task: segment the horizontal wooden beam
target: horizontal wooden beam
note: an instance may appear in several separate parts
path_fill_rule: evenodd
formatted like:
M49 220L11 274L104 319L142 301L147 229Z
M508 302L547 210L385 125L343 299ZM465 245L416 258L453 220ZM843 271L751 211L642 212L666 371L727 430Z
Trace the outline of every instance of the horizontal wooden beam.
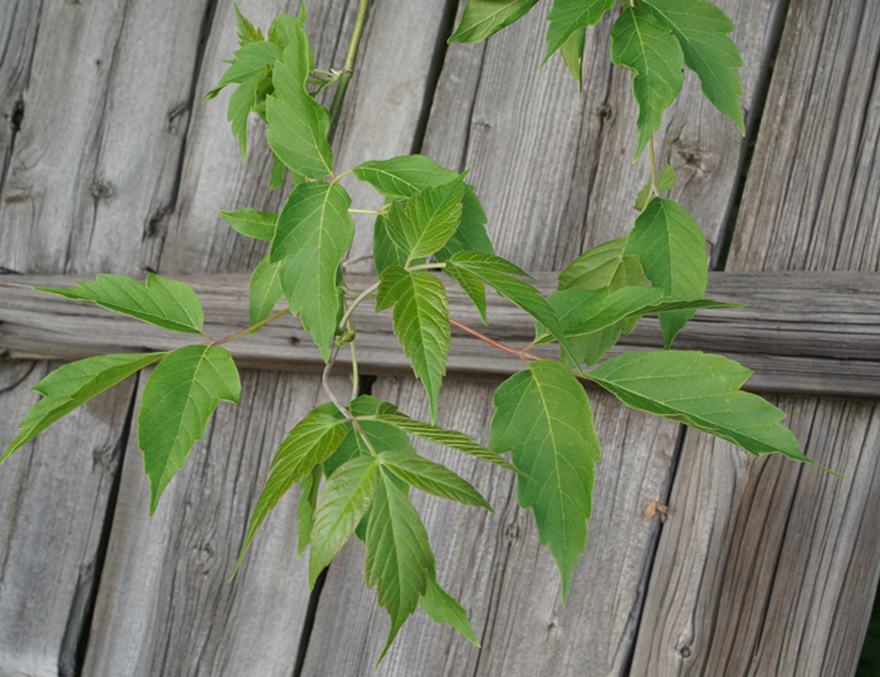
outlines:
M756 371L746 386L753 391L787 393L880 397L880 275L855 273L774 272L770 273L711 273L707 297L744 304L746 308L699 311L675 341L675 348L724 354ZM72 359L113 352L169 350L198 341L196 336L172 333L91 305L32 290L31 286L70 286L89 277L4 275L0 277L0 356L21 359ZM273 369L317 369L323 366L320 355L297 319L287 316L265 327L258 333L226 345L240 364ZM247 276L215 275L181 278L198 292L205 310L205 332L214 337L228 336L248 326L248 280ZM410 373L410 366L391 331L390 313L375 314L369 301L356 313L358 362L363 373ZM503 377L523 368L520 361L454 328L448 367L449 375L490 379ZM489 294L489 324L482 332L515 348L527 344L534 335L534 322L509 302ZM630 349L657 349L663 346L657 318L646 318L611 354ZM447 284L451 317L476 329L483 327L478 314L459 288L453 283ZM366 288L376 278L352 274L345 279L353 289ZM536 274L538 287L547 292L553 291L554 274ZM556 355L551 347L543 346L532 351L547 358ZM348 360L348 350L340 354L341 368Z

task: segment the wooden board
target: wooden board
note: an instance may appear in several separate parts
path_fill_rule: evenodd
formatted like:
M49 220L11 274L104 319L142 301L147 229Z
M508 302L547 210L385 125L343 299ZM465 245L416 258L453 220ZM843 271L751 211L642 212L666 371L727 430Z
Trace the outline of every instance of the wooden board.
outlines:
M877 539L880 490L876 459L880 418L876 402L782 398L778 403L809 456L847 476L844 480L773 457L759 461L699 434L688 432L646 603L648 622L641 628L633 665L634 674L659 675L704 674L845 675L854 673L880 571L880 544ZM791 4L727 268L736 271L773 270L876 270L880 225L876 210L877 144L880 115L878 76L880 9L874 2L797 2Z
M569 608L560 609L558 575L549 555L539 548L529 515L516 509L511 478L500 475L483 487L503 511L477 530L477 543L462 534L461 517L447 506L424 516L433 545L460 539L461 549L441 568L471 609L483 647L477 654L466 641L443 628L411 620L377 674L524 675L547 674L625 674L640 614L643 588L659 523L644 519L644 502L667 495L679 426L630 411L600 397L596 406L600 433L608 450L599 471L606 482L599 481L587 553L574 575ZM650 171L647 165L629 166L636 135L628 72L613 71L608 64L607 20L588 34L585 93L581 99L558 58L541 69L546 1L520 22L479 46L452 45L448 51L422 149L446 167L474 167L471 176L489 216L489 231L498 253L531 270L559 270L587 247L626 233L635 218L631 203ZM382 614L375 612L375 592L356 592L363 567L356 548L332 566L320 602L304 673L361 674L381 650L388 625ZM726 205L733 195L742 140L736 134L703 136L693 114L698 88L691 79L683 99L667 120L683 118L705 149L729 159L725 165L706 165L704 174L726 177L713 187L713 200L686 204L716 242L723 220L714 201ZM485 443L490 386L447 382L440 394L453 404L446 424L478 433ZM738 35L755 79L746 83L748 93L755 88L765 35L762 29ZM775 17L775 3L722 3L733 17ZM410 394L418 394L418 387L410 383L395 400L406 410L419 411ZM682 134L683 122L666 133L670 149ZM706 176L683 182L681 199ZM379 381L375 392L391 392ZM428 649L439 641L442 650Z
M785 392L880 396L880 359L875 346L880 327L880 277L870 273L824 272L772 272L764 273L711 273L707 297L740 303L746 307L699 312L676 339L676 349L722 353L757 371L746 386L755 392ZM193 342L193 337L172 333L100 308L35 291L32 286L70 286L80 279L69 276L9 276L0 279L0 350L20 359L37 358L75 359L104 353L170 350ZM288 316L228 346L238 364L277 369L324 369L319 351L296 319ZM214 337L228 336L245 328L248 321L248 275L179 276L198 293L206 314L205 332ZM444 276L451 316L512 347L527 345L534 337L534 321L512 304L491 293L487 299L489 326L484 328L474 306L455 282ZM358 327L359 365L369 372L411 374L411 367L392 331L390 312L376 315L369 300L354 316ZM456 328L447 368L448 375L482 378L507 376L521 369L521 361ZM661 349L662 337L656 318L645 318L631 335L622 337L620 349ZM555 290L556 274L535 272L536 286L545 294ZM346 282L354 289L364 289L376 281L373 275L349 274ZM559 355L554 346L539 346L531 352L551 359ZM347 352L340 356L341 369L348 365Z

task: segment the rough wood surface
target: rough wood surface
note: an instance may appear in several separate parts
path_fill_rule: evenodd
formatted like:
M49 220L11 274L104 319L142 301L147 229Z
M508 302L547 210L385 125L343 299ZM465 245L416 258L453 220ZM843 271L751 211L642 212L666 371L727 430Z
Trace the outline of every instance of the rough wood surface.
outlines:
M634 147L635 116L627 73L608 66L608 19L588 34L585 93L581 99L558 58L542 68L544 19L550 3L542 2L524 19L490 39L486 45L451 45L447 53L422 150L444 166L467 168L490 218L488 229L498 252L529 270L559 270L588 246L625 234L633 222L632 200L649 172L646 164L631 167L628 161ZM641 610L642 591L658 525L644 519L644 501L667 495L678 426L629 411L600 397L596 406L608 451L599 469L606 484L598 488L587 553L575 573L570 599L589 600L562 610L558 605L558 575L547 553L540 550L529 515L517 509L511 478L492 475L483 487L504 512L488 519L476 544L465 547L445 563L446 581L455 581L453 592L467 595L483 649L476 653L463 638L419 622L401 632L416 639L394 645L378 674L519 675L552 674L625 675ZM362 565L356 548L332 566L321 598L304 673L317 676L329 664L334 675L360 675L378 655L388 622L373 610L376 594L342 582L362 578ZM736 132L703 136L703 124L717 113L704 107L696 122L693 117L699 87L690 79L683 99L667 120L681 119L677 129L668 124L664 142L672 149L676 139L700 140L700 150L726 158L724 164L706 162L699 171L690 169L678 195L706 229L710 243L719 240L724 210L736 190L736 167L743 145ZM723 2L724 9L737 21L756 16L759 29L738 33L747 62L747 103L755 87L765 38L764 19L770 17L766 31L773 33L776 3ZM454 413L445 420L450 426L480 432L476 400L489 397L492 388L479 384L447 383L440 395L452 398ZM432 544L464 538L448 507L425 516ZM414 384L401 388L397 401L405 409L414 410L409 393L419 392ZM375 391L394 393L379 380ZM513 540L503 523L519 529ZM427 649L429 643L440 641L443 650ZM709 192L704 183L721 176ZM694 199L705 190L711 198Z
M704 435L688 432L650 585L644 614L653 621L642 625L633 664L633 674L670 675L851 675L855 671L880 571L880 545L876 515L880 514L880 479L877 468L880 416L876 402L785 398L778 402L809 456L847 477L842 479L773 458L757 461ZM736 271L775 270L833 270L876 271L880 224L876 209L880 104L877 66L880 61L880 7L874 2L812 2L800 0L791 4L727 268Z
M758 392L789 392L880 396L880 363L875 340L880 330L880 278L873 274L837 272L711 273L707 297L744 304L745 308L699 312L677 338L675 348L725 354L756 370L747 387ZM102 353L169 350L194 342L191 336L172 333L94 306L34 291L31 286L68 286L81 279L68 276L8 276L0 279L0 350L20 359L47 358L72 359ZM322 369L324 363L316 347L296 319L289 316L227 346L240 364L283 369L301 368ZM195 289L204 304L207 334L216 337L228 336L246 327L249 281L247 275L180 276ZM454 282L445 279L452 317L514 347L527 344L534 338L534 320L510 303L492 294L487 300L490 325L484 328L471 302ZM365 370L380 373L411 373L410 365L393 333L389 313L375 315L369 301L357 315L359 364ZM447 369L450 375L480 377L510 375L521 368L521 362L456 328ZM662 339L656 318L646 318L631 335L623 337L621 348L662 349ZM537 287L547 294L555 288L555 273L535 273ZM372 275L352 274L346 280L355 289L365 288L376 280ZM548 345L533 351L552 358L557 351ZM340 366L345 367L347 356L341 355Z

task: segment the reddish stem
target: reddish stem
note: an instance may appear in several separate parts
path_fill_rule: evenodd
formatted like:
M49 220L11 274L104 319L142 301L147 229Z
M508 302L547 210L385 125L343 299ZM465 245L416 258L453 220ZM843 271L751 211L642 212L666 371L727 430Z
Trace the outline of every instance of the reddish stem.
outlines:
M540 360L541 358L525 351L527 349L517 350L492 339L469 327L449 317L450 324L495 347L507 353L520 357L527 365L526 358Z

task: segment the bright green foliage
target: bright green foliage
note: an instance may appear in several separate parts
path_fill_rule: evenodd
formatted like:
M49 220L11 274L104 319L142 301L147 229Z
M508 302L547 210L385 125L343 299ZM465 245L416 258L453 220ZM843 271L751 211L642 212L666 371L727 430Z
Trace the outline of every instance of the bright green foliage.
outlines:
M660 129L663 111L671 105L677 96L683 83L684 56L678 42L666 25L642 8L640 3L638 7L626 7L611 29L611 59L614 64L626 66L633 71L632 89L634 97L641 111L637 122L638 138L635 160L639 157L652 134Z
M128 315L168 330L194 334L201 333L203 322L203 310L196 294L190 287L181 282L162 278L150 272L147 277L145 286L133 279L122 275L98 274L95 282L82 282L77 287L65 288L34 287L39 291L54 293L70 299L90 302L113 311Z
M449 39L449 43L459 42L466 43L477 43L486 39L506 26L514 22L524 15L536 4L538 0L469 0L463 12L457 29Z
M790 431L779 423L784 417L784 413L759 396L738 390L754 372L722 356L682 351L630 352L610 359L587 373L587 377L611 392L630 407L660 415L724 439L756 455L777 452L797 461L812 463L799 449L798 441Z
M461 220L462 204L465 188L463 177L456 177L452 182L436 187L429 187L420 191L407 200L405 205L398 201L392 202L386 221L386 227L390 238L407 257L407 260L432 254L443 247L457 229Z
M459 175L451 170L444 168L423 155L398 156L397 157L381 161L368 161L356 166L353 171L358 179L368 183L378 192L386 197L397 198L410 198L422 190L447 184L456 179Z
M566 40L560 48L560 52L566 66L578 84L578 92L582 93L582 78L583 60L585 45L586 29L582 28L573 32Z
M322 178L332 174L333 162L331 149L327 138L330 122L329 112L310 96L306 89L306 82L314 66L314 57L309 45L309 40L302 25L305 20L304 7L291 27L290 42L284 50L282 58L275 63L273 74L274 94L267 99L266 113L269 126L267 138L270 147L280 160L292 171L309 178Z
M306 547L310 543L317 505L320 483L322 475L322 464L318 463L312 469L301 481L300 485L301 493L298 504L297 515L297 557L301 557Z
M376 312L395 306L392 317L394 330L407 357L411 360L414 373L424 384L429 400L432 422L436 422L438 393L446 370L447 356L451 338L448 304L443 283L435 276L422 271L410 272L398 266L392 266L383 270L376 300Z
M162 492L176 472L183 467L193 444L204 435L208 419L222 399L238 404L241 388L238 371L228 351L218 346L188 346L174 351L163 359L150 376L143 390L137 428L139 446L143 453L145 471L150 480L151 490L150 515L155 511Z
M408 484L430 494L465 504L483 507L491 511L491 507L475 488L455 473L442 465L431 461L415 453L406 451L387 451L380 454L379 459L382 465Z
M601 19L614 5L614 0L555 0L547 18L551 22L547 32L547 59L558 50L562 48L571 37L582 34L587 26L596 25ZM583 53L583 38L580 38L581 54ZM580 76L575 77L580 83Z
M428 616L438 623L446 622L479 648L481 646L468 620L467 613L460 603L448 593L437 583L435 569L431 568L429 575L426 592L419 600L419 604Z
M626 255L627 237L609 241L592 248L577 258L559 275L558 288L561 291L574 288L597 290L605 288L615 290L625 286L644 286L647 282L637 255Z
M221 217L235 230L244 236L264 241L273 241L278 214L267 213L248 208L234 211L220 211Z
M237 34L241 47L252 42L256 42L264 40L264 38L261 30L254 27L241 13L236 3L235 8L238 29Z
M283 261L282 284L284 295L293 314L299 313L303 327L311 333L325 360L329 359L329 347L336 330L339 301L337 290L337 270L354 237L354 225L348 210L352 200L340 185L318 181L301 184L292 191L279 216L270 252L271 262Z
M388 232L388 219L386 215L380 214L375 218L373 234L373 257L376 270L379 275L388 267L394 265L404 267L408 260L407 252L396 244ZM404 202L398 199L388 198L385 203L386 209L390 209L394 202ZM410 261L410 265L419 265L425 262L425 258L417 258Z
M250 324L254 325L268 318L283 294L281 274L283 267L281 262L272 263L268 255L261 260L254 270L251 277L249 286L250 290L249 310Z
M662 193L672 189L677 184L677 174L673 168L667 163L666 163L657 179L655 188L658 193ZM641 212L645 210L651 199L652 195L652 181L650 178L647 183L638 194L634 208Z
M270 467L271 474L257 502L250 521L236 569L240 564L250 542L270 511L295 483L303 479L317 464L322 462L333 454L339 446L346 434L346 426L335 417L326 411L327 407L317 407L299 422L289 433L278 449Z
M638 254L646 276L654 287L663 288L670 297L683 300L702 298L705 293L708 277L708 262L705 239L698 225L684 209L670 200L655 198L638 218L633 229L628 236L626 254ZM694 314L694 310L678 310L659 314L664 337L664 347L668 349L677 333Z
M415 453L407 434L385 422L361 420L360 424L377 454L386 451L408 451ZM347 434L334 454L323 463L324 475L328 477L340 466L352 459L361 456L372 456L372 453L356 430L349 424L347 428ZM351 415L361 417L396 412L396 407L369 395L362 395L350 403L349 408Z
M462 211L460 223L457 229L451 236L443 247L433 254L437 261L446 261L453 255L461 251L474 251L494 255L494 249L485 230L485 225L488 219L471 185L466 185L462 201Z
M591 513L591 498L595 475L595 465L600 459L599 443L594 430L591 409L584 389L577 379L559 363L554 361L539 361L504 382L496 391L493 402L497 408L491 423L490 447L500 452L512 451L513 464L529 477L517 477L517 497L522 508L532 508L541 545L549 545L560 572L562 583L562 602L566 601L572 574L579 558L585 551L587 539L587 520Z
M388 470L380 469L365 539L366 555L366 582L369 587L377 586L378 603L387 610L391 620L391 627L386 645L380 657L380 662L406 618L413 613L427 589L428 575L434 564L426 530L407 493L391 480Z
M353 532L369 508L376 490L378 462L374 457L366 455L353 458L337 468L329 478L320 497L312 530L312 545L310 550L309 571L309 583L312 588L321 571L328 565Z
M741 106L739 100L743 93L741 81L736 69L743 66L741 55L735 43L725 35L735 30L734 24L719 8L706 0L644 0L640 4L668 26L679 41L687 67L696 73L700 79L703 93L710 102L735 122L744 136L745 130Z
M384 412L376 415L376 421L392 426L402 431L422 438L428 441L443 445L474 457L500 466L512 471L517 472L516 468L506 461L501 455L482 445L463 433L457 431L444 429L428 423L412 419L399 412Z
M163 357L166 353L148 353L144 354L124 354L97 356L62 366L43 379L32 389L44 396L28 412L18 426L20 432L0 458L0 463L49 426L86 402L139 370Z

